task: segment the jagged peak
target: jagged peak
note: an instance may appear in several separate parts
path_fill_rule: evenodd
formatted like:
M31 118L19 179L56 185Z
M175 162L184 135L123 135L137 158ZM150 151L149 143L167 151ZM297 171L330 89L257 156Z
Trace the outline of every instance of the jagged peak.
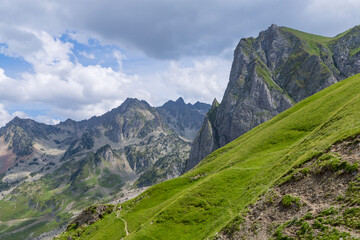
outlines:
M279 29L279 26L275 24L270 24L272 25L268 28L271 29Z
M183 98L181 97L180 97L174 102L180 104L185 104L185 102Z
M160 109L162 107L172 107L173 105L193 105L189 103L187 104L186 104L183 98L181 97L178 98L178 99L174 101L172 100L170 100L165 103L161 106L160 105Z
M219 105L219 103L215 97L212 103L211 108L212 109L214 109L218 107Z
M8 122L11 123L17 123L22 122L26 120L30 120L28 119L23 119L17 116L16 116L10 121Z
M124 104L129 103L140 102L140 100L136 98L131 98L130 97L126 98L126 100L122 103Z
M66 120L60 123L61 125L61 123L66 124L71 124L76 123L76 121L72 119L68 118Z
M142 108L149 109L152 107L144 100L140 100L136 98L127 98L120 106L111 110L111 112L126 111L130 109L135 107L138 108Z
M17 121L21 120L21 118L17 116L16 116L10 121L12 122L13 121Z
M261 31L259 34L259 36L263 35L267 36L271 38L273 38L279 34L281 28L284 28L282 27L277 26L279 25L273 24L272 25L265 30L266 31Z
M137 104L145 104L146 106L150 106L148 102L144 100L140 100L136 98L128 98L120 105L132 104L130 105Z
M18 125L16 126L27 124L42 124L40 123L39 123L31 119L27 118L21 118L17 116L14 117L14 118L5 125L5 127L13 125ZM44 123L43 125L45 125Z

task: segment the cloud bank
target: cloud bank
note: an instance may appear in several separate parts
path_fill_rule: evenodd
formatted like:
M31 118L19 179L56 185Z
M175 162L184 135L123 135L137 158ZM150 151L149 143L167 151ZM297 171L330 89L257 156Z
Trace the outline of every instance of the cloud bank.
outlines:
M2 0L0 11L0 126L16 115L27 116L50 123L70 117L78 120L101 114L117 106L128 97L135 97L149 101L152 105L159 105L170 99L175 99L180 96L191 102L200 101L211 102L214 97L220 100L227 84L232 60L232 51L241 37L257 36L259 30L264 30L273 23L327 36L333 36L360 23L360 16L357 11L360 7L360 2L353 0L336 1L332 0L306 0L302 1L288 0L233 0L225 1L215 0L181 1L159 0L147 1L83 0L71 1L35 0L30 2L26 0ZM15 75L10 73L19 68Z

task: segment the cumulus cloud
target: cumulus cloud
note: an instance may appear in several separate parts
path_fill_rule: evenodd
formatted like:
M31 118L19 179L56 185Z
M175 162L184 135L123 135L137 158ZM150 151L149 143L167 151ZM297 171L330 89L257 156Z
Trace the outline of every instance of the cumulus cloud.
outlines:
M180 62L171 62L169 69L160 75L165 85L171 85L176 91L176 95L181 96L191 102L200 101L211 103L214 97L220 100L225 90L230 70L231 62L227 60L217 57L213 57L200 60L196 60L191 62L190 66L185 66Z
M126 47L141 50L149 56L162 59L179 59L183 56L214 55L220 53L223 49L232 45L242 37L251 34L255 34L273 23L298 28L305 31L330 35L343 31L359 22L360 17L357 11L360 2L353 0L336 1L332 0L306 0L302 1L290 0L241 0L236 1L206 0L192 1L188 0L178 1L161 0L145 1L127 1L107 0L101 1L91 0L65 1L35 0L30 3L26 0L14 0L3 3L0 12L0 22L4 23L9 27L3 34L14 36L11 30L12 26L24 26L32 29L43 30L54 36L67 31L75 31L74 37L81 41L86 41L89 35L105 42L119 44ZM32 46L37 43L29 39Z
M65 118L82 119L101 114L122 103L126 97L135 97L149 101L152 105L159 105L168 100L181 96L191 102L199 101L211 102L214 97L221 99L227 83L231 65L231 52L241 37L256 36L260 30L264 30L273 23L328 36L332 36L360 23L360 16L357 11L360 6L359 1L353 0L336 1L332 0L237 0L223 1L219 0L179 1L162 0L144 1L90 0L64 1L40 0L13 0L3 1L0 10L0 54L15 58L21 58L32 66L32 70L10 77L4 66L0 66L0 125L13 117L14 113L9 114L4 105L38 104L47 106L48 112L35 115L37 120L49 123L54 123ZM96 39L99 43L99 51L93 52L76 48L76 44L91 45L89 39ZM102 46L118 46L109 50L100 52ZM114 64L108 64L104 58L101 54L113 59ZM72 41L60 38L65 34L69 36Z
M23 118L29 117L23 112L19 111L17 111L11 114L6 110L4 105L2 104L0 104L0 126L3 126L12 119L16 116Z
M40 32L25 30L41 41L41 48L25 54L10 43L8 45L8 50L17 54L23 54L24 59L33 65L34 72L27 72L22 74L21 78L16 79L6 76L3 69L0 68L0 100L21 103L29 102L42 103L50 105L59 112L67 113L69 117L80 119L92 116L103 112L117 106L127 96L139 96L142 92L138 91L137 75L129 76L120 71L116 71L109 67L103 67L99 65L91 65L85 66L77 62L73 62L69 59L72 54L72 44L60 40L51 36L45 32ZM4 113L3 119L8 119L9 116Z
M93 59L91 60L95 59L95 55L90 53L88 53L85 51L81 51L80 54L81 55L89 59Z
M117 71L110 67L104 67L100 65L84 65L75 60L70 60L74 55L74 44L62 41L46 32L27 29L14 29L19 32L23 31L31 38L40 42L40 47L25 52L11 41L7 42L7 47L4 53L22 57L33 66L33 72L25 72L18 78L12 78L6 75L4 70L0 67L0 101L13 103L18 105L35 103L48 106L48 113L34 116L35 120L52 124L69 117L78 120L100 115L109 110L120 105L128 96L146 100L154 105L160 105L170 99L181 96L191 102L199 101L211 102L214 97L221 98L226 85L231 62L220 57L208 57L196 60L190 60L172 61L167 68L158 71L151 76L147 75L129 75L124 73L122 67L122 61L127 58L120 50L114 50L113 54L119 66ZM2 125L16 115L2 111Z

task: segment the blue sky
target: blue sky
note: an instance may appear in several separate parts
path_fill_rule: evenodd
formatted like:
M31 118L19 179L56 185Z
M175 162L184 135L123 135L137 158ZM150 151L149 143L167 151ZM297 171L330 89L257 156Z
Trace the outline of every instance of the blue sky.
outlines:
M235 0L180 1L166 0L141 1L90 0L64 1L46 0L0 0L0 94L0 127L15 116L30 117L40 122L55 123L70 118L79 120L102 114L121 104L128 97L134 97L148 101L151 105L158 106L170 99L174 100L181 96L188 102L201 101L210 103L214 98L221 99L227 84L235 46L242 37L257 36L258 32L269 27L272 23L326 36L333 36L360 23L360 16L357 11L360 7L360 2L353 0L336 1L330 0Z

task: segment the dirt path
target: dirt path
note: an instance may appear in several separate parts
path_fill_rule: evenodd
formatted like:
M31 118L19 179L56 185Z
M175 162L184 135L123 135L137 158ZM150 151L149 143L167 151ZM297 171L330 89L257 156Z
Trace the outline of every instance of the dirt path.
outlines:
M127 235L128 237L129 233L127 227L127 223L125 219L120 217L121 209L122 211L121 205L120 207L116 214L117 218L122 220L124 222L125 226L126 237Z

